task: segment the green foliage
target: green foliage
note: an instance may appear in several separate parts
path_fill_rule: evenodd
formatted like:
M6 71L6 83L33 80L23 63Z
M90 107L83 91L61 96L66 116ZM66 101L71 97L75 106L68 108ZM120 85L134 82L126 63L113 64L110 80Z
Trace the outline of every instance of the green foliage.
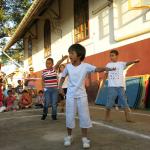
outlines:
M17 62L21 64L22 64L23 56L24 53L22 45L23 45L23 41L21 40L17 42L15 46L12 46L14 47L10 49L5 52L13 59ZM4 65L5 64L9 63L10 59L2 52L0 54L1 61ZM1 48L5 46L7 42L5 41L8 41L4 38L3 38L0 43L0 48Z
M9 6L8 4L6 9L8 10L6 13L7 17L9 14L10 18L9 19L16 25L19 23L25 14L25 13L28 9L31 3L29 0L6 0L7 4L9 3Z
M1 60L0 60L2 63L3 64L7 64L8 63L8 59L2 52L0 53L1 57L0 55ZM6 41L6 40L7 39L3 38L0 43L0 48L1 48L5 45Z
M29 8L31 4L32 1L30 0L0 0L0 48L4 47L6 45L7 41L5 38L6 37L8 37L12 35L17 26L20 22ZM23 43L20 39L20 41L18 41L14 48L14 50L11 50L11 49L7 52L9 56L10 56L15 59L16 59L19 63L22 58L21 58L23 54ZM7 63L9 60L6 56L2 54L1 57L3 63Z
M0 30L1 28L0 32L0 36L1 38L5 36L2 35L7 35L7 37L9 33L7 33L11 31L9 30L13 30L20 22L24 16L26 12L29 8L31 4L31 0L0 0Z
M1 7L0 10L0 20L4 20L4 11Z

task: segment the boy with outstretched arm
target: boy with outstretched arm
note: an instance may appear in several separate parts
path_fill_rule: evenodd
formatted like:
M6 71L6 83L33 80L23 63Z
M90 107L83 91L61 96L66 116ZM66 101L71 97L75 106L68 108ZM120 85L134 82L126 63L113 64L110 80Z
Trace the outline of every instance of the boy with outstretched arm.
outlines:
M104 80L103 79L101 89L104 85L105 80L108 78L108 94L106 106L106 110L105 121L111 121L110 116L110 114L111 110L115 103L116 98L118 98L118 101L120 101L123 109L124 109L126 121L128 122L132 122L130 116L130 110L127 101L126 93L125 92L126 87L125 79L125 75L124 70L129 66L133 64L135 64L139 62L139 59L133 60L135 61L126 62L118 61L119 52L116 50L112 50L110 53L110 58L111 62L110 62L105 66L111 68L116 68L115 70L108 72L105 73Z
M87 63L83 63L84 57L85 59L86 52L85 48L82 45L78 44L74 44L69 48L68 53L69 51L69 56L71 63L66 65L66 67L62 75L59 86L60 90L62 90L62 85L64 81L66 76L68 76L68 87L66 97L66 124L68 135L64 139L64 145L66 146L70 146L72 142L72 129L75 128L75 120L76 110L78 110L78 114L79 118L80 126L82 133L82 138L83 148L89 148L90 146L90 141L87 137L87 129L91 127L92 127L92 123L91 123L88 105L87 95L84 83L87 74L93 72L98 72L109 71L114 70L114 69L103 67L105 68L96 67Z

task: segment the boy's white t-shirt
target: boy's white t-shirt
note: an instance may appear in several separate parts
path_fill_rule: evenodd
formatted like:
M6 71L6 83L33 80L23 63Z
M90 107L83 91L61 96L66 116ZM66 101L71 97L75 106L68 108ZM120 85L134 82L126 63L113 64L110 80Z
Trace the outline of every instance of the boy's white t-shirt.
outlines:
M109 71L108 74L108 87L122 87L126 88L125 80L126 70L125 72L127 62L111 62L107 64L106 67L111 68L115 68L117 69L113 71Z
M96 67L92 65L86 63L82 63L78 66L74 66L71 64L67 64L66 67L63 72L62 77L66 77L68 74L68 81L67 96L69 97L73 97L75 98L87 96L85 86L85 78L88 73L95 72Z

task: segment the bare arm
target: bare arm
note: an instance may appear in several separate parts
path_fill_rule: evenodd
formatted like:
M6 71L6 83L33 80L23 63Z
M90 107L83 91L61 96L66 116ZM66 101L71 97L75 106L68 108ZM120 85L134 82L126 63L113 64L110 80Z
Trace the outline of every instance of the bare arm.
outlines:
M60 93L64 95L64 90L63 92L62 86L65 80L65 77L63 77L60 79L59 86Z
M42 77L42 87L44 90L44 79Z
M129 66L133 64L139 63L140 61L141 60L137 59L136 60L128 62L127 62L126 66Z
M54 65L55 70L58 70L59 67L62 62L68 58L68 56L66 54L63 58L62 56L62 59L57 62L55 66Z
M65 77L61 77L59 84L59 88L62 88L62 86L65 80Z
M102 72L107 71L111 71L115 70L115 68L111 68L103 67L97 67L95 70L95 72Z

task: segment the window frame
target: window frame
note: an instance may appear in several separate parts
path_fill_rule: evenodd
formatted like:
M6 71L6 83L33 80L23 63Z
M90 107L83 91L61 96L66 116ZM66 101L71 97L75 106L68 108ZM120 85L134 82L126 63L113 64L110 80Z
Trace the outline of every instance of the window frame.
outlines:
M31 35L28 37L28 64L31 65L32 65L32 61L33 47L33 43Z
M89 0L84 0L88 3L84 4L83 2L80 1L82 0L74 0L74 40L75 43L78 43L83 41L89 39L90 35L89 30L90 32L89 27ZM80 10L84 7L86 7L87 6L86 13L85 10L83 14L82 14L81 15L81 16L77 14L75 14L77 12L81 12ZM82 19L79 17L83 16L84 13L85 14L86 14L87 19L83 21L82 20L82 24L79 23L79 19ZM75 6L79 5L81 4L84 5L82 4L87 5L85 6L80 7L80 9L79 9ZM79 30L83 27L80 27L85 25L87 27L84 27L82 31L80 31ZM83 36L85 37L80 37L78 40L78 35L81 36L85 35ZM79 18L77 22L76 18ZM75 24L80 24L79 26ZM78 31L80 32L78 33L77 33ZM76 10L77 9L79 10ZM83 17L82 18L83 20ZM85 33L82 33L83 32Z
M49 19L46 19L44 23L44 58L46 58L50 56L51 54L51 23Z

